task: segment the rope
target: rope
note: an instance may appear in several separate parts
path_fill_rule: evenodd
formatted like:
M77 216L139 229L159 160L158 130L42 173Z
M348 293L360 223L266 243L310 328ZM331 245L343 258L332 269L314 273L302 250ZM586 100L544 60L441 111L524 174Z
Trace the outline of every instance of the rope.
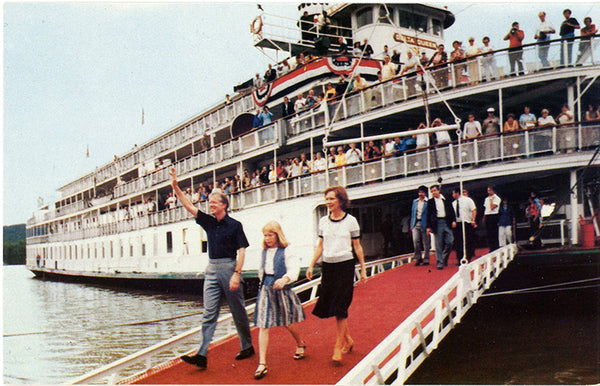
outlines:
M554 284L542 286L519 289L506 291L496 292L488 294L483 294L479 297L488 297L500 295L509 295L527 293L536 293L556 291L560 291L580 289L589 288L600 287L600 283L592 285L586 286L571 287L565 288L556 288L559 287L575 284L585 283L595 281L599 281L600 277L575 281Z
M325 152L327 148L327 139L331 130L331 128L343 103L342 103L345 99L349 88L355 75L359 68L360 62L363 58L366 50L367 44L365 44L358 59L358 63L357 64L350 75L350 79L339 102L337 107L334 112L333 116L330 121L328 126L325 129L325 134L323 140L323 148ZM374 23L372 28L371 33L367 42L369 42L373 36L375 29L379 22L379 18L376 23ZM325 157L327 158L327 153L325 153Z
M82 330L69 330L72 332L83 332L103 330L113 328L119 327L123 327L152 324L160 322L168 321L202 314L202 312L195 312L188 314L180 315L167 318L156 319L152 320L119 324L114 325L110 326L105 326L93 328ZM54 333L54 331L39 331L37 332L32 332L9 334L3 334L3 337L13 337L31 335L37 335L41 334Z

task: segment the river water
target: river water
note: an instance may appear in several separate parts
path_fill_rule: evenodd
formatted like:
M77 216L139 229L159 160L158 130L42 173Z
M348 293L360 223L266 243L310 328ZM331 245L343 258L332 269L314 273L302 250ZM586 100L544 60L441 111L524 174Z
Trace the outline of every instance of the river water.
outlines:
M36 383L40 384L65 382L118 359L200 325L202 299L198 296L159 294L109 289L87 285L37 280L24 266L3 266L3 383ZM191 314L195 315L142 325L124 325Z
M536 385L600 384L600 260L599 251L587 253L556 256L519 257L501 274L484 297L480 298L457 326L439 345L407 381L406 384L528 384ZM501 294L506 291L546 286L557 283L571 283L556 287L549 287L522 293Z

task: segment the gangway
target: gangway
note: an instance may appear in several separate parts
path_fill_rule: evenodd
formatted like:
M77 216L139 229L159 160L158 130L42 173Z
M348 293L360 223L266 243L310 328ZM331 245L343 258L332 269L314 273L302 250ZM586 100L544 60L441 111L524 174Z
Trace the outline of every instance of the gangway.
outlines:
M513 259L518 248L512 244L480 257L470 263L441 270L408 265L412 256L406 255L372 262L367 269L370 278L367 283L356 287L349 320L356 344L353 353L344 356L343 366L337 367L331 366L331 353L335 330L329 319L322 320L311 315L318 284L314 281L303 284L298 290L310 290L311 298L305 303L306 321L299 326L307 344L307 358L302 361L293 361L293 344L283 329L274 329L271 334L268 358L270 373L260 383L279 384L348 384L403 383L437 346L441 341ZM179 360L165 357L165 351L176 353L184 340L198 342L199 329L186 333L79 378L71 383L110 382L128 383L229 384L246 384L257 383L252 377L258 358L241 361L232 360L240 345L234 333L213 343L209 352L209 368L204 372ZM122 370L140 362L145 364L155 363L139 373L119 381L118 377ZM253 328L253 338L256 345L257 329ZM482 255L482 250L477 250L477 256ZM454 263L452 255L449 262Z

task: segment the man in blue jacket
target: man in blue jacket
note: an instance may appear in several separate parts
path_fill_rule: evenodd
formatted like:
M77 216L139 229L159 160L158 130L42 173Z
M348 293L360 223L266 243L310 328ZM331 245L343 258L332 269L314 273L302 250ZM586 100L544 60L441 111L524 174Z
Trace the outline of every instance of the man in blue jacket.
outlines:
M427 186L420 186L418 189L418 198L414 199L412 204L410 228L412 233L412 237L414 246L414 251L415 267L422 264L429 265L430 237L427 233ZM422 256L422 252L424 252L424 257Z

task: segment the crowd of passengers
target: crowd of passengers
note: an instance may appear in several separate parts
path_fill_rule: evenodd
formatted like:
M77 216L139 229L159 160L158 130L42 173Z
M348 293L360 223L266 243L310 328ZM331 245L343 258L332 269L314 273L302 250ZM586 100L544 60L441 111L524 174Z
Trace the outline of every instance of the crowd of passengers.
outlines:
M494 51L488 36L482 38L482 45L478 46L474 37L469 37L467 47L463 48L462 42L457 40L452 43L452 50L448 55L443 44L439 44L435 53L428 57L426 52L407 50L406 58L402 58L400 52L395 49L390 50L388 45L384 45L382 50L376 53L366 39L349 46L345 37L339 36L337 40L337 52L327 52L334 55L348 55L357 57L374 58L383 61L382 68L378 75L379 81L384 82L398 76L417 72L420 64L423 68L433 69L442 68L449 63L455 63L454 70L455 79L460 83L467 79L467 83L474 84L481 79L485 81L499 78L499 73L494 57L490 53ZM576 41L567 39L575 38L575 31L580 29L580 37L575 64L581 64L590 56L592 48L591 37L599 32L589 16L584 18L584 26L580 25L569 9L564 9L563 14L564 18L557 32L553 24L548 20L545 12L539 12L540 25L535 32L534 39L538 44L537 51L542 67L547 68L551 67L548 57L550 40L559 39L566 39L567 44L561 46L560 65L564 66L573 64L573 49ZM258 72L252 82L253 88L258 88L318 58L312 54L300 53L296 56L285 60L274 67L270 63L262 78ZM511 24L508 32L503 40L508 41L508 57L511 75L524 74L522 53L522 49L525 39L525 32L520 29L519 23L516 21ZM435 82L439 86L448 86L445 72L438 71L432 75L435 79L426 79L426 81ZM357 91L367 86L366 81L359 79L350 79L351 86L347 91ZM338 98L345 90L336 89ZM230 95L226 95L226 104L231 103ZM334 98L326 94L323 98L327 100ZM475 60L478 56L481 60L480 64Z
M316 151L312 157L303 152L299 156L280 159L275 163L252 170L246 168L242 175L237 174L212 183L200 183L184 190L186 197L195 205L208 200L209 193L214 189L220 189L228 195L289 179L357 163L385 157L397 157L413 150L435 145L443 145L452 142L454 135L452 130L442 130L432 134L422 133L378 141L369 141L361 144L353 143L343 146L329 148L326 157L322 151ZM542 109L538 118L526 105L518 119L516 114L508 113L500 131L500 120L495 115L495 109L491 107L487 109L487 116L480 122L473 113L468 114L468 119L462 128L462 138L469 140L485 135L516 132L538 128L568 126L575 123L574 115L565 104L555 119L548 109ZM158 204L151 197L139 204L123 207L121 219L127 220L164 210L175 209L181 205L173 193L169 192L166 196L160 197ZM584 117L584 124L600 122L600 106L589 105ZM439 127L447 124L437 117L432 123L431 127ZM416 129L423 129L427 126L422 121ZM567 148L566 152L571 152L574 148Z
M448 131L438 131L431 136L427 133L384 140L377 144L372 141L363 145L364 151L355 144L330 149L326 157L319 151L309 160L304 153L297 157L277 161L277 165L264 166L251 172L246 168L242 176L238 175L208 184L201 183L196 187L186 188L185 193L193 204L208 200L208 195L215 187L230 194L302 175L387 156L399 156L410 150L449 143L453 140ZM470 84L476 84L479 79L488 80L496 79L499 75L493 56L488 54L494 50L490 44L490 37L484 36L480 48L473 37L468 38L469 46L464 50L460 41L453 41L453 49L448 57L443 44L439 44L435 53L429 58L425 52L419 54L408 49L407 56L402 62L400 52L385 45L382 51L376 54L366 38L363 42L356 42L350 47L344 37L337 37L337 51L333 54L380 59L383 63L377 81L382 82L418 71L420 66L430 69L444 68L449 63L454 63L455 78L462 82L466 78ZM565 104L555 118L548 109L542 109L538 118L526 105L518 119L515 113L508 113L502 127L493 107L487 108L487 116L480 122L474 114L469 114L462 131L463 139L472 139L482 135L514 132L536 128L571 124L575 122L574 115ZM538 14L541 23L533 36L537 43L538 56L543 67L549 67L547 41L559 38L564 39L575 38L575 30L580 30L579 52L574 64L579 64L588 57L591 51L591 37L598 32L590 17L584 17L584 27L580 26L568 8L563 13L564 18L559 28L558 37L553 37L556 30L543 11ZM359 91L370 85L357 73L351 80L341 74L336 84L328 83L325 92L316 95L314 90L299 94L294 101L285 96L279 117L288 117L310 109L324 108L348 92ZM252 88L259 88L285 74L319 58L314 55L301 53L291 59L286 59L275 67L271 63L262 78L258 72L252 82ZM523 74L522 48L525 34L519 27L519 22L513 22L503 40L508 41L510 75ZM172 209L181 205L171 191L167 197L160 197L158 204L150 198L130 209L127 205L123 209L123 220L165 209ZM274 114L266 106L256 110L253 124L255 128L270 124L274 119ZM574 42L568 40L566 45L561 46L561 65L571 65ZM599 106L589 104L584 117L584 122L594 122L600 120ZM445 72L436 71L431 78L422 80L446 86L448 81ZM437 117L430 126L435 127L446 124ZM225 105L233 102L227 93ZM475 61L475 57L481 57L481 66ZM423 122L416 129L426 128Z
M453 49L448 56L443 44L438 45L436 52L428 58L426 51L419 54L408 49L405 58L401 58L401 53L384 45L383 50L376 54L366 38L362 44L356 41L351 49L348 45L344 37L338 37L338 51L334 54L371 58L382 60L381 69L378 73L378 82L385 82L396 77L419 72L419 65L435 71L418 79L413 79L406 84L409 90L419 91L423 86L428 91L433 91L432 84L442 89L451 86L447 70L439 71L454 62L454 78L458 84L474 84L499 78L499 71L493 55L489 54L494 51L490 43L490 38L486 36L482 39L482 46L477 45L474 37L468 38L469 46L464 50L461 41L453 41ZM360 74L355 74L351 79L341 74L337 83L328 83L321 93L311 89L306 93L300 93L294 101L285 97L280 111L272 112L267 105L256 110L253 126L255 128L270 124L277 117L288 117L312 109L322 109L338 100L345 94L359 91L371 86ZM564 19L559 28L558 37L565 39L575 37L575 30L580 29L582 38L579 42L579 52L574 64L580 64L589 57L591 50L591 36L598 32L590 17L585 17L583 28L571 14L569 8L563 11ZM253 80L253 87L259 88L285 74L318 58L311 54L300 53L293 58L284 60L274 68L271 64L262 78L258 72ZM510 66L510 75L523 74L522 46L525 34L519 27L519 22L513 22L504 40L509 41L508 57ZM548 55L549 45L543 43L552 40L556 31L544 12L538 14L541 22L533 37L538 44L538 56L543 68L549 68ZM567 45L561 46L560 65L571 65L574 42L567 40ZM231 97L227 94L225 104L231 103ZM474 60L479 57L480 61Z

